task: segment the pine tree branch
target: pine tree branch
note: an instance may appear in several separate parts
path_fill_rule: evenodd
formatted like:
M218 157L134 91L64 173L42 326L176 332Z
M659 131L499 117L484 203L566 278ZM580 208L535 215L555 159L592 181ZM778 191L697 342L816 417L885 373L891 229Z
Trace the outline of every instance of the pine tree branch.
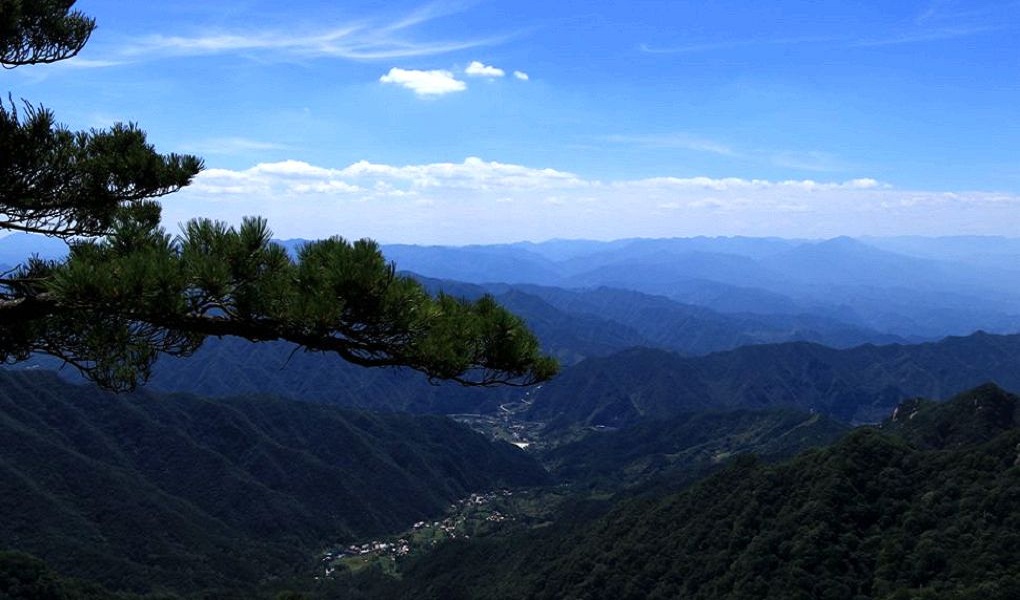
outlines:
M435 366L405 353L406 344L380 338L317 334L305 332L278 321L265 318L242 319L204 314L162 315L145 315L117 312L82 303L63 304L49 292L32 296L0 301L0 324L40 321L66 315L89 315L89 322L102 324L104 317L110 320L125 320L163 332L170 336L183 332L201 337L238 337L253 342L285 341L306 351L335 354L347 362L364 367L401 367L423 372L431 381L448 380L467 386L530 386L545 380L549 376L526 368L511 373L489 368L482 361L474 361L458 374L439 372ZM44 338L31 343L33 350L53 355L89 374L88 364L96 360L69 353L66 340ZM192 349L177 351L171 346L161 348L161 353L188 354Z
M51 111L25 103L22 108L9 97L0 110L0 229L69 238L70 256L60 263L33 259L0 277L0 361L23 360L34 352L46 352L63 359L103 385L124 390L147 378L156 356L191 354L207 336L235 336L257 342L283 340L309 351L333 353L358 366L410 367L435 380L452 380L467 385L526 385L550 378L556 371L555 361L540 354L537 340L524 324L487 296L473 303L445 296L431 297L416 281L395 276L395 269L369 239L350 243L338 237L305 245L296 260L274 243L264 219L246 218L239 230L209 221L195 220L176 241L160 229L161 207L155 199L188 186L203 167L201 159L187 155L159 155L134 124L117 124L109 129L73 132L55 122ZM75 0L0 0L0 64L6 67L53 62L77 55L96 26L93 20L72 9Z
M76 56L87 42L95 28L95 21L76 11L71 11L74 0L0 0L0 64L7 68L36 64L48 64Z

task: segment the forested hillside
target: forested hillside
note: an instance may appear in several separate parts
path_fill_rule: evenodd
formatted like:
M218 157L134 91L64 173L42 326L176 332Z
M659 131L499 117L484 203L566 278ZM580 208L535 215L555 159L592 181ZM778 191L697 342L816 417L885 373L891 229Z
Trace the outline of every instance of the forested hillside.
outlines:
M557 480L585 487L593 486L611 490L633 486L682 487L721 467L740 454L751 453L770 461L788 458L801 451L833 442L848 431L849 427L824 416L790 409L774 409L763 411L746 410L694 412L662 420L649 420L618 430L603 430L538 453L543 463Z
M881 428L859 428L831 447L810 452L773 467L749 457L737 459L725 470L677 495L626 502L593 524L554 537L533 533L509 540L451 544L417 563L391 593L407 598L616 598L770 599L853 598L857 599L944 598L1003 600L1020 595L1020 569L1014 559L1020 548L1020 480L1018 398L991 385L958 396L944 406L912 402Z
M274 0L0 0L0 600L1020 600L1020 0L686 1Z
M472 492L548 482L548 477L535 461L510 445L493 443L446 418L345 412L326 406L261 397L242 397L212 401L189 396L115 395L65 383L51 373L0 371L0 508L0 538L4 549L31 552L64 574L95 580L117 589L187 591L213 587L250 588L268 577L308 571L315 556L325 545L354 541L363 536L402 529L413 522L441 514L450 502Z
M699 357L687 357L659 349L633 347L608 356L585 358L533 393L528 418L549 423L554 430L586 425L625 426L650 418L666 418L690 411L742 408L755 409L786 407L817 411L847 423L876 422L888 416L901 400L918 395L939 400L990 380L1010 389L1020 389L1020 335L994 335L979 332L966 337L952 337L933 343L872 345L840 349L802 342L749 346ZM445 414L497 412L501 404L522 399L527 392L515 388L481 389L450 385L434 385L411 373L390 369L364 369L335 362L320 354L296 352L286 344L252 344L236 339L211 340L195 357L180 359L167 358L157 363L151 382L152 389L220 396L241 393L265 393L363 409Z
M848 423L877 422L887 417L902 399L918 396L941 400L990 380L1008 389L1020 389L1020 335L997 336L980 332L967 337L949 337L939 342L910 345L868 345L842 350L806 343L750 346L702 357L684 357L654 349L631 349L606 358L589 359L569 369L538 391L528 416L562 427L585 425L625 426L649 418L664 418L684 412L707 409L789 407L819 412Z
M57 595L100 598L114 591L273 596L289 586L311 597L504 598L792 598L1011 597L1017 580L1004 558L1020 550L1010 535L1015 493L1016 400L995 387L985 387L947 404L933 402L987 381L1020 390L1020 335L973 334L917 344L870 327L852 310L782 297L771 276L804 293L807 284L779 275L786 261L822 282L825 262L836 260L855 283L829 282L857 308L898 296L902 290L861 291L871 276L851 259L862 252L890 277L907 269L944 275L942 263L903 261L844 240L821 246L762 240L729 240L738 260L711 249L719 240L684 246L681 262L667 244L648 241L611 246L605 255L576 254L584 245L542 248L556 267L530 257L534 276L548 282L598 285L584 288L421 279L426 287L476 299L487 292L524 318L565 366L559 377L535 389L482 389L432 384L419 376L395 369L362 369L276 343L254 345L234 338L211 339L194 357L158 361L147 392L116 397L75 386L28 363L0 374L0 487L19 491L0 497L2 547L37 554L58 576L19 554L2 555L0 565ZM315 583L316 558L325 547L401 532L417 520L439 516L455 498L488 488L550 485L523 501L532 515L478 540L449 542L394 562L403 580L372 566ZM465 414L501 437L522 427L534 444L531 455L487 440L444 418L402 416L394 412ZM652 281L651 274L667 264L704 277L721 264L732 270L729 278ZM773 467L772 462L841 437L852 424L880 422L895 413L881 429L856 430L834 446ZM728 306L729 312L679 302L685 293ZM970 310L966 295L942 298L956 316ZM220 396L217 400L153 394L159 388ZM470 268L477 249L467 248L460 268ZM347 413L327 404L376 411ZM508 257L492 249L493 266ZM608 282L645 290L599 287Z

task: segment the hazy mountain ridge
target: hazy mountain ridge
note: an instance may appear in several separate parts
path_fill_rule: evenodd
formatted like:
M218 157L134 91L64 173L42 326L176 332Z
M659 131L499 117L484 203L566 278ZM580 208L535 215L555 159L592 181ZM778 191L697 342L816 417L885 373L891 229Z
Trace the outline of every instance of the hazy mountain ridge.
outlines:
M745 345L794 341L812 341L835 347L848 347L865 343L887 343L907 341L900 337L852 326L837 320L814 315L733 313L726 314L701 306L684 304L668 298L618 288L572 289L519 285L512 288L538 296L569 314L592 314L632 328L648 342L643 345L696 355L732 349Z
M605 286L643 292L719 310L768 314L809 314L842 320L851 325L903 336L941 337L945 335L963 335L978 329L1010 334L1020 328L1020 277L1015 276L1020 253L1012 246L999 255L976 249L982 260L960 260L967 252L958 248L955 255L936 251L943 238L925 238L925 244L915 240L908 255L879 248L881 237L865 241L843 238L822 241L743 238L690 238L607 242L578 242L573 253L564 250L568 242L549 242L551 250L543 256L541 244L452 248L401 246L394 256L400 268L426 276L480 283L529 283L568 288ZM491 267L480 274L468 257L473 254ZM727 294L747 298L742 303L723 299ZM969 238L950 238L958 246L967 246ZM444 251L457 258L440 265ZM976 248L988 247L981 237L971 243ZM492 256L501 252L506 263L496 264ZM535 275L537 264L541 264L541 275Z
M979 329L1006 334L1020 329L1020 260L1020 244L1013 239L962 237L950 238L836 238L829 240L786 240L775 238L707 238L635 239L610 242L554 240L548 242L456 247L440 246L385 245L382 250L401 270L432 278L479 284L529 284L565 288L617 288L667 297L678 302L702 306L715 311L822 318L846 328L855 328L912 339L964 335ZM0 239L0 264L13 264L37 251L47 257L59 253L53 241L13 235ZM293 251L303 243L303 239L280 242Z
M526 416L560 432L593 426L630 428L604 437L600 433L547 455L558 475L583 485L609 481L643 485L649 478L683 485L723 464L733 451L776 452L817 442L841 428L824 417L847 422L878 422L899 405L919 414L894 441L862 435L864 464L880 467L870 453L899 460L930 446L953 452L996 430L997 425L955 427L968 413L928 419L926 403L902 404L903 399L923 396L940 399L988 380L1020 390L1020 335L975 334L919 344L854 344L908 339L969 329L976 322L1014 331L1012 282L986 287L1004 272L986 252L968 264L935 256L902 255L852 240L807 241L703 238L691 240L641 240L456 248L397 247L398 266L416 272L414 264L478 282L419 277L427 287L469 297L489 293L528 321L565 367L561 376L529 394ZM256 399L208 401L185 397L155 407L133 400L62 402L50 397L65 384L52 380L43 411L3 399L1 475L4 489L25 490L0 500L0 512L25 517L0 524L13 545L42 555L62 572L102 580L118 588L143 589L150 581L173 581L187 590L212 585L244 586L268 570L287 570L325 538L401 527L465 490L494 481L466 458L483 460L490 447L457 442L467 432L444 421L402 421L400 416L349 415L307 405ZM524 406L522 389L481 390L430 384L412 372L354 367L331 356L295 352L289 345L213 338L194 358L158 361L151 387L221 395L276 392L298 399L384 411L498 414L505 401ZM608 537L572 529L570 537L536 548L540 571L557 564L549 590L615 590L619 597L669 597L675 590L646 571L621 584L612 569L645 552L644 541L620 534L620 539L641 546L629 554L606 552ZM736 511L748 503L725 504L748 481L761 486L772 481L760 465L742 460L696 492ZM440 548L435 561L416 564L407 585L427 574L440 590L451 578L470 577L456 549ZM755 567L723 580L740 597L765 597L755 578L771 570ZM645 534L668 527L629 504L618 508L619 519ZM547 480L533 462L491 458L530 481ZM480 547L524 566L514 547L485 540ZM571 579L582 561L601 566L597 581ZM773 420L754 411L778 407L804 411ZM769 552L756 547L751 554L725 556L740 567ZM722 428L706 414L744 408ZM855 589L858 574L834 573L830 579ZM792 519L825 519L784 505ZM829 481L821 486L826 498L847 491ZM854 347L839 349L801 341L765 342L803 339ZM824 536L805 545L827 549L833 540ZM340 469L350 484L330 488ZM613 517L597 526L608 532L619 526ZM686 306L679 298L695 298L711 306ZM140 437L113 435L109 426L137 433ZM860 486L882 487L856 472ZM986 411L1000 424L1005 408ZM577 550L577 544L594 544L591 555ZM910 549L890 549L922 562ZM140 541L137 531L163 532ZM102 498L84 492L96 488L108 491ZM910 433L913 424L934 435ZM631 288L612 288L601 277ZM856 446L838 446L854 457ZM424 505L401 506L410 497ZM692 521L699 504L682 517ZM707 528L691 535L715 535Z
M696 355L736 348L743 345L792 341L812 341L835 347L849 347L866 343L891 343L909 341L901 337L850 325L840 320L807 314L784 314L724 313L694 304L685 304L664 296L605 286L594 288L564 288L531 284L475 284L430 278L408 273L420 281L432 292L443 291L451 295L473 298L489 293L532 325L544 346L555 352L569 349L579 357L604 356L609 347L616 351L635 346L656 347ZM588 335L588 342L571 344L571 338L583 331ZM577 350L596 341L603 348L587 352Z
M615 289L573 290L537 286L481 285L422 278L427 289L473 298L492 292L497 300L526 320L548 352L557 357L566 369L587 358L609 356L632 347L659 347L694 356L751 344L805 339L845 348L865 342L889 342L901 339L819 317L795 316L726 315L698 306L683 305L663 297ZM153 389L221 396L242 393L268 393L350 407L430 413L486 412L521 395L519 389L477 390L449 384L431 385L420 375L406 370L360 368L346 363L332 355L301 352L284 343L253 344L242 340L209 338L194 356L186 358L161 357L155 365L149 384ZM24 364L56 368L58 362L41 357ZM67 369L63 374L73 377L75 372Z
M585 358L564 368L559 376L531 393L529 419L548 423L551 430L596 425L623 427L648 419L670 418L685 412L703 410L787 408L819 412L845 422L875 422L887 417L902 399L918 396L940 399L990 380L1011 389L1020 389L1020 335L1005 336L979 333L920 344L863 345L842 350L806 342L754 345L701 356L686 356L655 348L626 348L610 354ZM184 359L162 358L155 366L150 388L227 397L239 393L273 393L287 397L369 410L448 414L463 413L496 413L500 404L521 400L526 391L514 388L480 389L448 384L432 385L416 373L400 370L358 368L326 355L295 352L289 345L278 343L253 344L239 339L210 340L194 357ZM605 349L613 346L591 329L592 348Z
M625 426L648 418L666 418L686 411L710 409L787 407L816 411L846 422L877 422L888 416L903 399L918 396L942 399L990 380L1010 389L1020 389L1020 335L1002 336L980 333L965 337L949 337L941 341L914 345L868 345L841 350L808 343L791 343L745 347L700 357L684 357L656 349L631 349L609 357L588 359L568 370L534 394L529 417L550 422L555 426L592 425Z

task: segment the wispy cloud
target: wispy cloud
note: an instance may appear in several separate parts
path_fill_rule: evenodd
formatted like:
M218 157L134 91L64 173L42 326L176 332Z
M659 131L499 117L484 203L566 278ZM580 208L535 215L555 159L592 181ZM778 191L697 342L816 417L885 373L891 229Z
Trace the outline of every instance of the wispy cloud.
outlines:
M420 96L439 96L451 93L463 91L467 89L466 83L457 79L449 70L407 70L394 67L387 74L380 77L379 81L385 84L394 84L411 90Z
M853 170L856 166L829 152L817 151L779 151L771 154L770 159L776 166L804 171L821 172L843 172Z
M709 139L685 133L669 133L671 134L645 135L611 135L604 137L608 142L639 145L644 147L684 149L726 156L737 156L738 152L728 145Z
M933 0L913 19L918 23L923 23L931 19L940 13L942 9L950 3L950 0Z
M663 134L621 135L609 135L599 139L614 143L635 145L646 148L667 150L672 149L711 154L747 162L781 167L798 171L829 173L847 172L860 170L861 166L850 162L833 153L819 150L781 150L765 148L739 148L721 141L685 132L672 132Z
M912 21L888 32L869 38L862 38L855 41L856 46L883 46L932 42L977 36L989 33L1020 28L1020 1L997 1L985 3L977 1L961 2L957 0L932 0Z
M681 54L704 53L772 46L831 45L837 47L874 47L938 42L1020 28L1020 2L963 3L952 0L933 0L911 19L898 23L885 23L875 26L867 33L857 33L849 31L812 36L772 37L687 40L681 43L663 44L644 43L637 46L641 52L649 54Z
M513 72L514 77L519 80L523 81L527 81L531 78L529 76L526 72L520 71L518 70Z
M694 41L682 44L665 46L656 46L646 43L639 44L638 48L641 52L652 54L678 54L699 53L728 50L748 47L769 46L781 46L835 42L847 39L838 37L826 36L822 37L763 38L757 38L733 40L701 41Z
M285 150L289 147L283 144L257 140L241 137L222 137L220 138L211 138L184 144L181 149L186 152L208 155L232 155L275 150Z
M511 38L511 33L465 39L428 40L414 34L420 26L464 10L464 4L432 3L398 17L387 20L379 17L369 17L328 26L310 27L306 26L244 27L210 30L188 35L172 35L156 34L134 39L121 48L114 60L128 59L137 60L175 56L238 54L257 56L262 59L283 60L318 58L335 58L365 61L430 56L501 43Z
M989 2L952 0L933 0L922 9L914 19L915 23L921 24L934 23L973 23L978 22L989 23L1002 22L1014 11L1020 7L1020 1L1016 0L1003 1L999 0L993 0Z
M649 54L683 54L704 53L765 46L830 45L841 47L874 47L934 42L974 36L1014 28L1009 25L986 24L985 25L933 27L929 26L913 26L865 37L836 36L828 37L764 39L728 40L713 42L694 43L674 46L655 47L649 44L640 44L638 48L642 52Z
M973 26L940 27L934 28L928 27L912 28L878 37L857 39L849 45L861 47L876 47L934 42L975 36L996 31L1000 31L1010 28L1005 25L977 25Z
M82 69L108 68L121 65L128 61L109 59L92 59L84 58L79 55L68 60L58 62L47 66L51 68Z
M611 185L622 188L636 188L666 190L696 190L720 192L737 192L757 190L779 190L809 192L840 190L866 190L889 187L871 178L862 178L839 182L819 182L811 179L801 180L786 180L776 181L761 179L694 177L687 178L665 177L653 177L644 179L618 182Z

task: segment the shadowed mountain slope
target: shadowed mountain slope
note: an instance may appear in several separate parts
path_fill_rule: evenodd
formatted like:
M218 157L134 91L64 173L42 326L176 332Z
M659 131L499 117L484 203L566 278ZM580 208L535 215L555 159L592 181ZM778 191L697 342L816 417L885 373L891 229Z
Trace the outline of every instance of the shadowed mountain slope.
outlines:
M610 357L589 359L569 369L535 393L529 417L559 426L586 425L626 426L644 419L666 418L684 412L709 409L788 407L820 412L845 422L876 422L888 416L901 400L912 397L944 398L990 380L1011 389L1020 389L1020 335L1002 336L978 333L964 337L950 337L938 342L913 345L863 346L842 350L806 343L751 346L701 357L684 357L659 350L632 349Z
M418 562L391 591L391 598L531 598L751 600L828 598L1006 600L1020 595L1020 568L1014 558L1020 546L1020 434L1014 417L1019 399L993 386L985 386L952 399L945 409L924 403L912 411L920 424L906 431L892 424L883 429L861 428L830 447L809 451L786 463L770 467L748 456L733 461L728 468L680 493L653 500L641 499L622 503L603 518L557 538L535 531L504 540L480 540L446 547ZM951 420L970 433L945 444L917 443Z
M713 411L685 414L665 420L647 421L619 430L599 430L578 441L565 444L541 453L541 460L558 480L612 489L651 482L676 489L690 483L725 464L728 459L743 453L752 453L770 461L788 458L803 450L833 442L848 431L849 427L818 414L810 414L790 409L775 409L766 411Z
M548 481L547 475L531 458L509 444L493 444L472 431L445 418L344 412L330 407L263 397L246 397L212 401L190 396L112 395L84 386L73 386L46 372L0 372L0 538L4 547L33 553L64 574L97 580L115 589L152 590L166 583L181 591L218 585L245 588L271 575L282 576L304 567L324 545L353 540L357 537L402 529L417 520L440 514L451 501L469 493L509 485L530 485Z

